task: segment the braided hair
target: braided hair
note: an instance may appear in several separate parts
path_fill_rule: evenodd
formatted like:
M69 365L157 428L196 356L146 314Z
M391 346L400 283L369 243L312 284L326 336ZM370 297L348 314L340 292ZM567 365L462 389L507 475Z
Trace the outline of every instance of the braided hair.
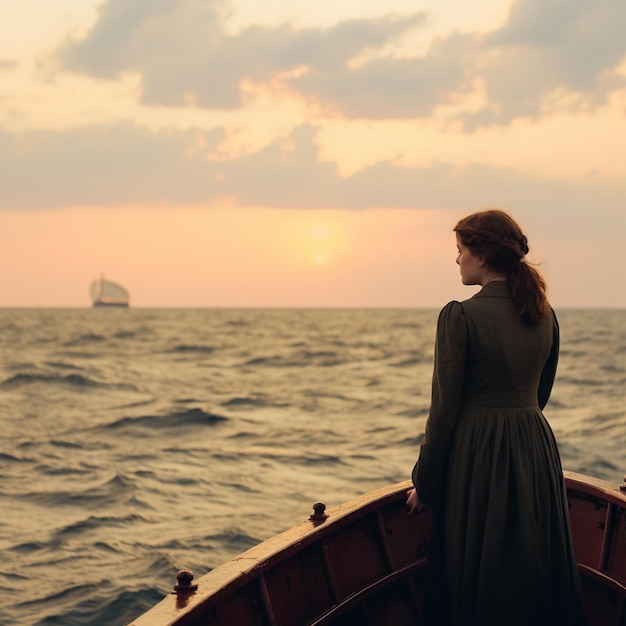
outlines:
M460 220L453 229L457 234L461 242L475 255L483 258L486 264L493 270L506 275L518 314L531 323L536 323L551 312L546 293L546 283L539 271L526 261L526 255L529 251L528 240L517 223L506 212L496 209L491 209L472 214Z

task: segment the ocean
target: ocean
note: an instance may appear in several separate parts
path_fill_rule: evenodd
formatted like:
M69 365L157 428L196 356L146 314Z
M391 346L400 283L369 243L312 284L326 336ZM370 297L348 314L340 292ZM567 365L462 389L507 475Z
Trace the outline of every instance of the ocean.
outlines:
M178 569L191 568L197 578L228 558L306 519L318 500L331 507L376 488L410 478L428 410L437 310L419 309L199 309L0 309L0 624L61 626L88 625L124 626L172 590ZM626 469L626 310L557 310L563 336L558 376L546 414L559 444L564 468L621 483Z

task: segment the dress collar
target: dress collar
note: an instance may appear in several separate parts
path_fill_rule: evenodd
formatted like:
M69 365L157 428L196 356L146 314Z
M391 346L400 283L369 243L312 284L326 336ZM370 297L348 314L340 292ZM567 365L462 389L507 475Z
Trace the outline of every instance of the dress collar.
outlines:
M493 280L482 287L480 291L473 296L475 297L511 297L510 287L508 281L504 280Z

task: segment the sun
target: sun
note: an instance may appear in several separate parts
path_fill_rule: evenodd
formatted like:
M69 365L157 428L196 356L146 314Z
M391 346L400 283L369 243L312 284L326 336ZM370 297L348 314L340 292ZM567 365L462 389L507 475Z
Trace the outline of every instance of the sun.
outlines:
M288 254L292 262L292 269L298 268L310 270L329 270L338 266L346 256L348 244L346 223L347 217L325 210L317 210L313 212L306 212L292 216L281 214L279 237L283 245L281 249Z
M324 265L327 261L327 256L326 252L322 251L318 251L314 253L313 257L313 261L314 265L319 266L320 266Z
M328 253L329 249L336 245L337 233L337 227L333 224L316 222L308 227L308 245L310 252L310 258L313 264L318 267L326 265L329 261L329 257Z

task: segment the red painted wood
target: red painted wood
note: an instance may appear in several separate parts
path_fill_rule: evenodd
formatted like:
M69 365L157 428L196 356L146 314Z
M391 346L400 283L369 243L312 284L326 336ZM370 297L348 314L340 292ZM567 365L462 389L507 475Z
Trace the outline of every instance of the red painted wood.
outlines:
M420 623L424 569L431 523L431 512L409 516L404 505L409 481L368 494L328 511L328 519L322 523L305 522L251 549L200 578L197 591L178 596L171 594L128 626L215 626L222 625L253 626L367 626L414 626ZM626 493L604 481L566 472L575 553L581 568L584 602L590 626L624 626L626 622Z

